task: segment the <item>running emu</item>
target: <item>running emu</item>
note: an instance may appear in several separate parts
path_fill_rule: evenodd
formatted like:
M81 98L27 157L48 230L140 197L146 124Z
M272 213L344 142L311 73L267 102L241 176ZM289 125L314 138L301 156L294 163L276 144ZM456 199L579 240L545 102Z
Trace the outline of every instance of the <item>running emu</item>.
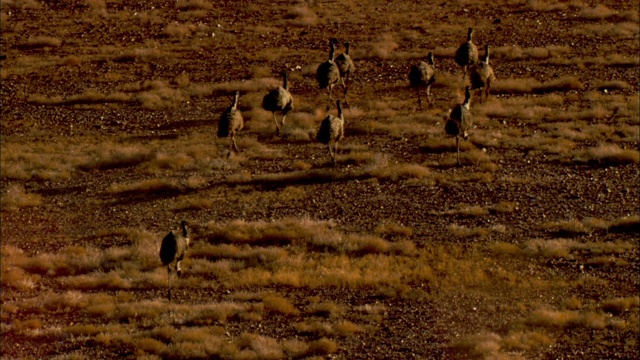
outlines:
M470 79L471 83L471 90L479 89L480 93L480 100L482 103L482 93L484 89L484 98L488 99L490 87L492 82L495 81L495 77L494 72L492 68L489 63L489 45L485 45L485 53L484 60L480 62L473 67L471 69Z
M451 112L448 120L445 125L445 130L447 134L456 138L457 158L457 164L460 165L460 157L459 138L461 135L463 139L468 140L468 131L472 125L472 116L470 110L470 101L471 95L470 86L465 86L465 99L463 103L455 107Z
M187 222L184 219L180 224L182 232L171 231L163 238L160 250L160 258L164 266L167 266L168 276L168 300L171 301L171 279L172 267L175 268L178 277L180 276L182 271L180 265L186 254L189 243L189 231Z
M236 90L233 102L222 114L219 120L217 136L220 138L226 137L230 137L231 149L237 153L240 152L236 144L235 137L236 133L242 129L244 125L242 114L237 108L239 96L239 92Z
M469 27L468 29L467 40L465 43L461 44L457 50L454 58L456 63L460 66L464 67L464 71L462 79L464 80L468 72L469 66L476 64L478 61L478 51L476 45L472 43L473 28Z
M280 136L281 128L284 126L286 114L293 109L293 98L288 89L287 73L283 70L281 74L283 78L283 84L282 86L272 90L263 97L262 106L264 110L272 112L274 121L276 128L276 136ZM276 116L276 112L281 112L282 114L281 124L278 123Z
M317 140L322 143L328 145L330 154L333 160L334 166L338 163L336 159L338 148L338 143L344 136L344 120L342 108L340 100L337 100L336 105L338 112L338 116L328 115L321 123L317 135Z
M436 81L433 52L429 52L427 56L427 62L422 61L417 65L412 66L409 73L410 86L416 89L418 100L418 105L421 110L422 108L422 100L420 94L421 89L426 88L427 101L431 104L430 89L431 85Z
M346 100L347 93L350 82L350 78L351 74L355 71L355 67L353 62L349 54L350 49L350 45L349 41L344 43L345 48L345 52L339 55L335 58L335 62L338 67L340 75L341 81L343 87L345 100L345 106L347 105Z
M316 72L316 78L319 88L322 89L328 88L327 89L329 97L327 109L329 111L331 103L333 100L331 94L333 86L337 84L340 80L340 71L337 64L334 62L335 45L337 41L334 37L330 41L330 51L328 60L319 65Z

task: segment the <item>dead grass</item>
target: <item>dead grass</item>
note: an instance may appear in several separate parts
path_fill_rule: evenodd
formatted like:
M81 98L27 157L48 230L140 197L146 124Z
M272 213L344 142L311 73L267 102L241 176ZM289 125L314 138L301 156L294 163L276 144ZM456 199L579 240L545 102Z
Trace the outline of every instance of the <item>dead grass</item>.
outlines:
M179 23L175 22L166 26L162 32L164 36L170 37L181 38L188 37L196 31L196 25L191 23Z
M632 21L638 21L638 12L632 10L620 12L612 10L603 4L598 4L594 7L583 7L580 12L578 16L583 19L588 20L605 20L603 19L623 21L625 20Z
M552 45L545 47L523 48L516 46L509 46L493 47L491 50L492 57L509 61L534 60L539 60L558 57L569 54L572 50L567 46L556 46Z
M45 48L52 47L58 47L62 45L62 40L58 38L49 36L37 36L35 37L31 37L25 42L21 46L21 47L29 49Z
M319 18L315 11L312 8L305 4L301 4L289 9L284 19L288 19L290 24L300 27L315 26L320 22Z
M593 164L601 166L612 166L630 164L638 164L640 156L637 150L630 150L624 149L615 144L602 143L596 147L589 148L585 150L581 150L573 152L573 162L580 164Z
M557 79L542 83L535 79L531 78L525 78L521 79L509 78L500 79L491 89L492 93L499 94L525 94L529 93L540 94L544 94L554 92L565 92L573 90L580 90L584 88L584 86L578 78L570 76L565 76Z
M413 234L413 228L392 222L384 222L377 227L373 232L382 236L395 239L396 238L411 237Z
M542 308L533 312L526 321L528 324L545 328L569 328L582 327L590 329L603 329L612 325L612 324L607 318L606 314L598 312L588 311L583 312L567 310L554 310Z
M175 8L179 10L209 10L213 9L213 5L209 1L203 0L178 0L175 4Z
M603 301L600 305L603 311L617 316L628 311L633 308L636 308L640 306L640 300L638 296L633 297L617 298L608 299Z
M2 194L1 202L2 210L14 211L26 207L31 207L40 205L42 201L42 196L35 194L28 193L19 185L15 184L9 187L6 192Z
M143 194L178 193L182 191L185 187L175 180L171 179L150 179L148 180L142 180L134 183L114 184L110 185L106 190L107 194L117 195L118 194L122 195L131 194Z
M38 2L34 0L3 0L2 2L2 6L5 6L12 9L18 9L31 10L40 9L42 5Z
M131 96L124 93L116 93L105 95L95 90L89 89L82 93L64 98L60 96L48 97L41 95L33 95L29 97L28 102L32 104L53 106L58 105L63 105L68 106L72 105L93 104L120 103L130 104L136 102Z
M272 312L279 314L288 315L294 315L299 312L293 304L288 300L276 294L266 294L262 299L265 309Z

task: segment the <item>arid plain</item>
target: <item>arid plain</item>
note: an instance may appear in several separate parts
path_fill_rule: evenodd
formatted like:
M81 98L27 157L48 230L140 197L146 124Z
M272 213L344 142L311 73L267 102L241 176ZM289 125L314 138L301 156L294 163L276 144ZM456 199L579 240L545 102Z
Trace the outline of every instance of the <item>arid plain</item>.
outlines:
M63 1L1 0L1 132L2 231L1 356L5 359L217 358L226 359L334 358L343 359L639 359L638 185L639 107L638 100L638 1L472 0L430 2L410 1L147 1L91 0ZM464 100L462 69L452 60L469 27L475 28L473 40L480 50L491 44L491 62L496 76L489 99L481 102L474 93L470 107L475 123L468 140L461 142L461 166L456 163L455 141L443 131L449 110ZM327 148L314 139L321 120L328 115L326 91L316 88L315 69L329 56L329 38L338 38L337 55L349 40L355 68L347 99L338 85L333 94L350 105L344 110L345 132L334 167ZM173 282L173 301L167 301L167 272L158 255L161 239L184 219L190 223L192 244L182 265L184 274ZM271 113L260 108L263 95L281 84L280 71L287 70L294 105L278 138ZM436 74L431 103L420 108L406 75L430 51L434 53ZM229 139L216 137L217 121L237 90L245 125L236 138L240 153L229 153Z

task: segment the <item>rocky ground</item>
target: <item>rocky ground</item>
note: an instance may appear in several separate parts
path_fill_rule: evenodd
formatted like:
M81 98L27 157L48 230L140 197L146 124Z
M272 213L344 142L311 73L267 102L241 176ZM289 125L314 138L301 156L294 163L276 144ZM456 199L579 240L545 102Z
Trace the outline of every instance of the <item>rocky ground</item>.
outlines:
M537 358L630 359L638 357L638 221L638 156L622 161L593 158L582 161L577 154L607 143L634 152L638 149L638 3L577 3L533 1L463 1L426 4L411 1L377 2L260 2L154 1L139 3L116 1L2 1L2 113L2 225L3 271L2 358L129 358L143 355L133 346L113 346L92 338L71 341L68 334L47 330L96 321L92 317L68 310L46 311L24 310L24 301L50 291L60 294L68 289L52 275L42 274L31 288L11 285L6 247L21 249L26 257L60 253L71 246L104 249L132 243L119 229L136 229L160 236L184 218L195 226L195 241L207 234L207 222L276 222L291 218L333 222L335 229L348 234L376 234L381 224L397 224L412 230L403 237L425 251L456 248L449 252L453 258L478 260L493 256L491 252L477 255L497 243L521 246L532 240L572 239L587 250L542 259L495 257L487 275L506 269L516 278L541 279L555 285L542 292L534 286L516 291L500 286L474 286L470 279L461 287L408 282L394 288L334 286L312 287L277 284L224 286L213 277L208 287L188 286L175 291L175 304L199 304L230 300L238 292L275 292L303 309L312 298L335 302L348 313L342 316L369 330L346 336L329 336L338 346L334 351L301 354L348 359ZM492 61L497 77L495 95L475 111L478 125L469 142L463 142L463 165L456 167L453 140L444 135L443 113L461 100L460 70L451 57L470 25L476 29L474 40L479 47L490 42L496 50ZM325 114L326 94L315 87L314 70L327 55L329 37L350 41L357 70L349 93L346 132L336 168L330 165L328 150L308 136ZM266 88L254 79L275 77L282 68L289 69L296 106L282 138L274 137L271 115L258 108ZM625 326L537 325L531 318L539 304L562 310L563 301L572 297L606 315L623 322ZM280 340L305 336L291 325L309 318L304 313L264 315L260 321L231 321L221 325L232 340L248 332ZM215 138L215 123L235 88L244 86L239 104L247 122L238 139L242 152L227 158L226 141ZM438 81L432 90L435 103L420 111L406 79L409 67L430 52L435 50ZM545 333L551 344L508 347L506 339L517 331ZM568 77L579 83L547 92L521 91L513 84L535 80L543 84ZM513 204L514 209L475 216L451 210L473 205L486 209L500 203ZM10 190L17 187L39 199L34 206L9 204ZM156 179L179 185L152 189L118 190L118 186ZM163 287L130 289L136 301L164 298ZM631 305L612 315L600 305L609 298L632 298ZM356 317L348 314L369 303L384 306L378 317ZM491 141L498 133L529 140L527 147ZM574 123L572 136L562 137L548 123ZM556 231L553 224L576 221L589 229ZM42 322L34 332L16 330L19 323L35 318ZM543 141L572 141L568 149L549 150ZM402 173L395 165L417 165L428 174ZM487 229L479 235L457 236L454 228ZM86 156L110 160L82 166L74 159ZM622 250L600 253L591 246L620 245ZM129 147L139 158L108 156ZM477 340L476 334L497 334L503 341ZM520 112L505 111L516 99L523 101ZM630 227L615 228L616 220L632 218ZM611 225L590 227L587 219L598 219ZM526 102L553 96L549 105ZM74 100L89 89L100 94ZM546 106L552 111L539 116L535 109ZM290 176L295 170L304 174L301 179ZM201 200L205 205L181 206ZM444 139L443 147L429 145ZM388 169L390 176L373 170ZM618 100L625 106L608 106Z

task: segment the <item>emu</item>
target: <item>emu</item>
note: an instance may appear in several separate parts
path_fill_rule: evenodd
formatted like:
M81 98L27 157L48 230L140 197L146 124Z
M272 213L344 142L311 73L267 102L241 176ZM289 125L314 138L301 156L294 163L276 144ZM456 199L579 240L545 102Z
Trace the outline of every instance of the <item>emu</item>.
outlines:
M463 103L454 107L449 116L449 120L445 123L445 130L447 134L456 138L457 160L457 164L460 165L460 157L459 138L461 135L463 139L467 140L469 135L468 132L472 125L472 116L470 110L470 101L471 95L470 86L465 86L465 99Z
M431 104L430 89L431 85L436 81L433 52L429 52L427 56L427 62L422 61L417 65L412 66L409 73L410 86L416 89L418 100L418 105L421 110L422 108L422 100L420 94L421 89L426 88L427 101Z
M231 149L238 154L239 150L236 144L235 137L236 133L243 129L244 123L241 112L237 108L239 96L239 92L236 90L233 102L221 115L218 124L218 130L217 135L219 138L230 137Z
M334 61L335 45L337 41L334 37L330 41L330 51L328 60L319 65L316 72L316 78L319 88L322 89L328 88L327 89L329 97L327 109L329 111L331 103L333 100L331 94L333 86L341 80L340 73L338 66Z
M470 78L471 84L471 90L476 90L477 88L480 92L480 100L482 103L482 93L484 89L484 99L488 99L490 87L492 82L495 81L495 77L494 72L492 68L489 63L489 56L490 52L489 45L485 45L485 53L484 60L480 62L471 68Z
M345 100L345 105L349 105L346 102L347 91L350 84L350 78L351 74L355 71L355 67L353 61L349 55L350 47L350 42L344 42L345 52L337 56L334 61L338 67L341 81L343 87Z
M181 275L182 271L180 264L186 255L187 250L190 241L189 236L189 230L187 221L183 220L180 224L182 232L171 231L164 237L162 241L159 255L164 266L167 266L168 278L168 300L171 301L171 275L174 267L178 277Z
M329 115L324 119L322 121L316 137L319 142L328 145L330 154L333 160L334 166L335 166L337 162L336 158L338 149L338 143L344 136L344 120L342 108L340 100L337 100L336 105L338 112L338 116Z
M262 106L264 110L272 112L274 121L276 128L276 136L280 136L281 128L284 126L286 114L293 109L293 98L288 89L287 73L283 70L281 74L283 78L283 84L282 86L272 90L263 97ZM282 112L281 126L278 122L276 116L276 112Z
M472 43L473 28L469 27L467 35L467 41L459 46L455 54L455 62L460 66L464 67L464 71L462 79L464 80L467 74L469 66L476 64L478 61L478 51L476 45Z

